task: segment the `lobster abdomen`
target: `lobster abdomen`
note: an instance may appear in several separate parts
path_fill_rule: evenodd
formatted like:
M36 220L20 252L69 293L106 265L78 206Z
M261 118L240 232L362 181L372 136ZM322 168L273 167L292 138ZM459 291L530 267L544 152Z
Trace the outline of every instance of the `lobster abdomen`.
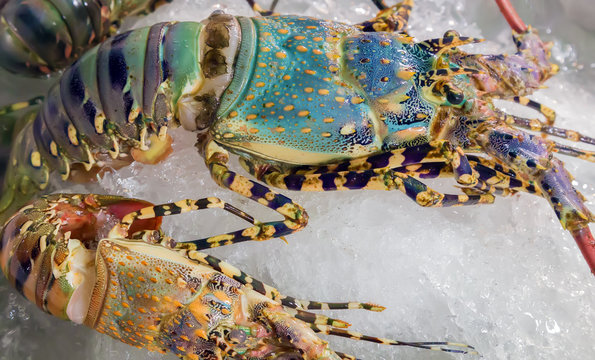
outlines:
M0 66L13 73L31 76L43 76L62 69L82 55L86 50L105 39L113 31L112 26L120 17L139 13L148 10L154 6L155 0L139 0L125 1L119 0L106 3L99 0L82 1L78 0L7 0L0 9L0 51L3 55L0 59Z

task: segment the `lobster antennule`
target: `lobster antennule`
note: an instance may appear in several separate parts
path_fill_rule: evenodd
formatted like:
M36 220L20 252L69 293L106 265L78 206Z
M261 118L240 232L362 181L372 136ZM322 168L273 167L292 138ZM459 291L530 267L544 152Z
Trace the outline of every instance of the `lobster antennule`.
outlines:
M526 32L528 28L527 26L520 17L516 11L514 7L509 0L495 0L501 12L510 26L515 32L520 33Z

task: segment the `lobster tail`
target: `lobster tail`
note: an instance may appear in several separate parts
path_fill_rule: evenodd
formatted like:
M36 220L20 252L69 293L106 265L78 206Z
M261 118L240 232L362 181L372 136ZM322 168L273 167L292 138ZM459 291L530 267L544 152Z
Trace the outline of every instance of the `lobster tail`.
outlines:
M33 123L37 112L33 112L26 115L23 121L25 124L14 140L11 149L0 200L0 225L5 221L22 206L31 200L35 193L46 188L48 184L50 170L46 161L40 154L33 135Z
M129 15L148 10L154 6L154 0L113 1L106 5L100 0L80 1L52 0L5 0L0 3L0 54L0 66L13 73L39 77L62 69L79 57L83 52L103 40L114 31L113 24L123 15Z

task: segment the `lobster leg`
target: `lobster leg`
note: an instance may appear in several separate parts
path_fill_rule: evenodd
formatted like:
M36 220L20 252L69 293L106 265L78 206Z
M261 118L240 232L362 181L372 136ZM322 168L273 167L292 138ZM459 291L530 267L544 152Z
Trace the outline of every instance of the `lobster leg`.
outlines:
M261 16L268 16L277 15L274 11L275 8L278 2L278 0L273 0L273 2L271 5L270 9L266 10L259 5L256 1L252 0L246 0L254 12L258 13Z
M0 116L2 116L21 110L32 106L39 105L43 102L44 98L44 96L39 96L28 100L7 105L0 107Z
M490 193L502 196L506 196L518 191L524 191L530 193L539 193L539 190L533 185L523 180L510 177L484 165L472 161L470 162L479 175L478 183L472 187L464 187L461 189L467 193L471 190ZM419 179L451 178L454 176L451 166L444 162L434 162L430 163L415 164L393 169L393 171L409 175Z
M513 115L505 115L506 121L507 124L537 132L558 137L577 142L580 142L595 145L595 139L591 137L581 134L573 130L569 130L551 126L536 119L532 119L524 118Z
M391 7L385 4L383 0L371 0L380 10L380 11L376 17L358 24L362 31L367 32L399 32L406 33L409 17L414 4L414 0L405 0Z
M269 239L275 237L281 237L298 231L306 226L308 218L306 211L299 205L295 203L289 198L281 194L275 192L267 187L250 180L228 169L227 164L229 157L228 152L213 141L209 141L204 148L206 163L213 179L221 186L253 200L281 214L286 219L283 221L274 221L261 224L261 229L266 229L266 233L247 236L240 232L236 232L234 238L227 237L205 242L209 244L208 248L220 246L224 243L226 244L252 240L256 238L263 240ZM197 244L204 244L204 241L198 239Z
M390 169L383 168L382 169L351 171L343 171L301 175L271 171L258 179L272 186L290 190L309 191L356 190L360 189L381 190L400 190L422 207L441 207L471 205L482 203L491 203L495 200L492 194L468 195L443 194L432 189L420 181L409 175L401 174ZM249 160L243 160L250 166ZM253 176L259 175L253 172Z
M126 235L134 221L147 219L184 213L195 210L214 208L219 208L229 212L255 225L255 226L238 231L222 235L213 236L206 239L193 242L197 250L210 247L223 241L236 241L236 237L244 237L241 241L254 240L263 240L268 239L267 235L270 231L267 225L262 224L251 216L231 205L215 197L210 197L197 200L192 200L188 199L170 203L145 207L129 214L123 217L119 224L112 229L110 236L114 237ZM175 243L161 244L170 247L175 246Z
M571 146L558 143L552 142L554 147L554 151L565 155L579 158L586 161L595 162L595 152L576 148Z
M526 106L537 111L545 117L547 125L551 126L555 123L556 115L555 110L548 107L523 96L516 96L512 98L513 102Z

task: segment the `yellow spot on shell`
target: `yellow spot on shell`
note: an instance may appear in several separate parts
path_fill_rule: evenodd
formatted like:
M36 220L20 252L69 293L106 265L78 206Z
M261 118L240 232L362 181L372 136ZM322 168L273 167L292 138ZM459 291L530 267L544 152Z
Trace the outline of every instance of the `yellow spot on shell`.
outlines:
M365 101L364 100L364 99L360 97L356 96L351 98L351 103L354 104L359 104Z
M326 117L328 118L324 118L323 121L325 123L331 123L335 121L335 119L331 117Z
M271 50L270 48L266 47L261 47L261 51L264 52L270 52Z
M335 65L331 65L328 67L329 71L334 72L336 72L340 69Z
M410 80L415 74L415 72L411 71L399 71L397 74L397 76L401 79L406 80Z
M278 29L277 32L281 34L287 34L289 31L286 29Z
M289 75L284 75L283 78L285 80L290 80L291 78L291 76Z
M303 110L298 112L298 116L303 117L305 117L309 115L310 113L310 112L306 110Z
M318 36L316 37L315 37L311 40L318 42L323 40L323 38Z
M246 116L247 121L248 120L252 120L257 118L257 115L255 114L250 114Z
M267 64L265 63L259 62L258 65L259 67L263 68L267 67Z
M279 127L274 128L273 130L280 133L285 131L285 128L279 126Z
M58 151L57 144L53 141L51 141L50 146L50 151L51 155L56 156L58 156Z
M287 55L285 52L278 52L275 54L277 58L284 59L288 56Z
M319 89L318 92L318 94L323 95L327 95L329 94L329 90L325 89Z
M254 94L251 94L247 95L245 99L248 101L250 101L254 99L255 98ZM237 111L236 114L237 116Z
M315 90L311 87L307 87L303 90L307 93L311 93Z
M322 134L321 132L321 136L326 137L330 137L331 135L331 133L327 132L323 132Z
M225 138L233 138L235 135L232 133L226 133L222 136ZM168 278L166 281L169 280Z
M340 129L340 133L343 135L348 135L352 134L356 132L354 124L347 124Z
M296 36L294 36L294 39L299 40L303 40L307 37L300 35Z
M309 50L304 46L300 45L296 47L296 50L300 52L306 52Z
M69 140L72 145L77 146L79 145L79 142L77 136L77 131L75 127L71 124L69 124L67 129L68 135Z
M114 311L113 315L114 314L116 316L121 317L122 315L123 314L119 311Z
M304 70L305 73L309 75L313 75L316 74L316 71L309 69Z
M266 103L263 105L267 108L273 107L275 104L274 102L267 102L269 103Z
M323 53L322 51L318 49L314 49L312 52L315 54L319 55Z
M311 128L305 127L307 128L303 128L302 127L301 132L306 134L311 132L312 130Z
M30 160L32 165L33 166L37 168L41 166L41 157L39 152L35 151L34 150L31 154Z
M379 61L383 64L390 64L391 62L391 60L384 58L383 58Z
M230 112L229 117L232 118L237 116L238 114L238 112L234 110L235 111Z
M251 128L250 127L249 132L255 134L259 132L260 131L256 128Z
M258 82L254 85L257 87L264 87L265 85L265 83L263 82Z
M292 111L295 107L292 105L288 105L283 108L286 111Z
M341 97L337 96L336 98L335 96L335 100L338 102L345 102L345 98L343 97Z

